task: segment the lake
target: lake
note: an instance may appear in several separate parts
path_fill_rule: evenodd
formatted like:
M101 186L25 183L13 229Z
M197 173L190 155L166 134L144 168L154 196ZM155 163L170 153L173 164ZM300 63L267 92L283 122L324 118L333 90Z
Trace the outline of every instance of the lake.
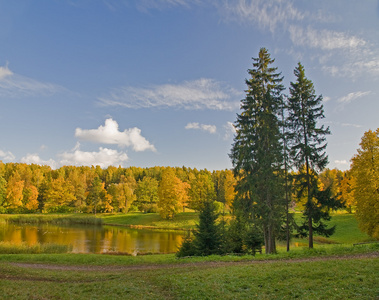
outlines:
M101 225L69 225L71 226L45 224L39 225L10 224L4 223L0 225L0 241L9 242L15 244L20 244L25 243L28 245L51 243L65 245L72 245L74 253L104 253L108 252L147 253L171 253L176 252L178 247L181 243L185 233L182 231L172 231L141 229L135 229L131 228Z

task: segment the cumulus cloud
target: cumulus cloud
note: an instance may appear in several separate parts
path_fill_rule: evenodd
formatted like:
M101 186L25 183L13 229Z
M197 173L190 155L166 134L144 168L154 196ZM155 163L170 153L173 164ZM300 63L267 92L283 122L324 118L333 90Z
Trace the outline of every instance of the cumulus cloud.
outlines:
M57 85L49 83L42 82L23 76L14 73L8 68L8 64L7 66L0 67L0 97L9 97L14 98L26 96L47 96L52 95L56 93L65 89Z
M0 159L8 161L14 161L15 157L10 151L5 151L7 152L0 150Z
M232 110L238 108L239 102L235 100L240 96L240 92L226 86L226 85L211 79L202 78L194 81L188 81L178 84L170 84L158 85L146 88L128 87L116 88L107 96L99 98L100 103L107 106L121 106L129 108L143 108L160 107L167 108L174 107L192 110L200 109L223 110Z
M212 134L216 133L217 129L218 128L214 125L200 124L196 122L192 122L194 123L188 123L185 127L185 129L191 129L200 130L208 132Z
M119 126L117 122L110 118L105 121L105 126L100 126L96 129L89 129L89 130L78 128L75 131L75 136L81 140L86 141L105 144L114 144L120 146L132 147L134 151L143 151L147 150L156 151L155 147L147 140L141 134L141 130L136 127L129 129L124 130L123 132L119 131Z
M370 94L372 92L368 91L364 92L360 91L356 92L349 93L349 94L338 99L337 102L342 103L348 103L352 102L352 101Z
M21 158L20 162L23 163L29 164L46 165L50 166L53 170L54 169L58 168L58 165L56 161L52 159L46 160L41 159L38 154L27 154L25 157Z
M123 166L128 159L128 157L126 153L111 149L105 148L100 147L98 152L89 152L81 151L78 146L71 152L65 152L59 155L61 158L60 165L65 165L86 166L99 165L102 169L112 165L119 165Z

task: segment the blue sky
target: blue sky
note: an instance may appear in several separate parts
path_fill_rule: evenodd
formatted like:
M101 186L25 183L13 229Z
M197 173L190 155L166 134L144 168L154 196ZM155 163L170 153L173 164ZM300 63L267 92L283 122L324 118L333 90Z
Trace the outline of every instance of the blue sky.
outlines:
M295 80L293 71L299 61L304 65L307 77L314 82L316 93L324 96L325 117L323 122L330 127L332 134L328 138L329 168L348 169L351 157L355 154L364 131L379 128L379 1L338 1L191 0L68 0L14 1L0 0L0 159L4 162L19 162L47 164L55 168L65 165L136 166L142 167L161 166L183 166L214 170L232 167L228 156L233 140L233 123L239 110L239 102L244 96L246 74L261 47L266 47L275 59L275 65L284 77L285 87Z

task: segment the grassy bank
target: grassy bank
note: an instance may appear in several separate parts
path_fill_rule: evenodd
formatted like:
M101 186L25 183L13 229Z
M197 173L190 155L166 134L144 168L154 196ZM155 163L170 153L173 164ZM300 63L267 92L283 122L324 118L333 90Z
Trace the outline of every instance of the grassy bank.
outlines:
M5 214L0 216L0 220L11 223L18 224L47 224L47 223L51 224L60 225L79 224L98 225L102 225L102 219L97 217L93 215L81 214L13 214Z
M329 246L325 253L305 250L297 251L291 254L283 253L276 255L259 255L255 257L218 256L177 259L172 255L163 255L136 257L101 255L64 254L58 255L0 255L0 286L2 299L249 299L253 298L266 299L278 298L283 299L376 299L379 295L379 288L377 284L377 271L379 267L378 246L360 246L348 251L336 246ZM326 252L332 256L324 256Z
M54 243L42 244L37 243L33 245L29 245L25 243L19 244L15 244L7 242L0 242L0 253L3 254L42 254L40 253L49 254L66 253L72 251L72 246L70 245L52 244Z
M156 213L152 213L148 214L140 213L134 212L136 213L120 214L102 214L101 217L103 221L103 224L123 226L140 227L161 229L178 230L188 230L193 229L198 222L198 213L188 212L177 214L173 220L168 220L162 219L160 215Z

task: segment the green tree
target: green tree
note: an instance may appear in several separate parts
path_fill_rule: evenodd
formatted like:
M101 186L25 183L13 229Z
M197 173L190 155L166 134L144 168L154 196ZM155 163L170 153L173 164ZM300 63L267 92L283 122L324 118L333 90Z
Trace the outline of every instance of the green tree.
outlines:
M354 195L356 203L356 217L358 221L360 229L376 239L379 239L379 128L375 131L369 130L363 135L358 152L352 159L352 166L351 170L355 178L355 186Z
M316 194L319 194L317 188L317 171L322 171L326 166L328 162L328 158L325 151L326 147L326 135L330 133L329 128L324 128L324 125L318 127L317 122L325 117L322 102L322 96L316 96L312 81L306 78L304 68L299 62L294 71L297 81L290 83L290 96L288 99L288 111L287 124L289 128L288 142L290 150L290 154L293 165L300 171L296 175L296 180L301 183L301 188L305 189L302 194L306 194L307 198L304 213L306 220L302 227L308 231L309 239L309 248L313 248L313 231L317 231L320 234L329 234L321 219L329 219L325 215L319 220L320 212L326 208L320 199L317 199ZM318 224L316 227L312 225L315 220Z
M188 192L189 198L189 208L193 209L197 211L200 211L202 204L206 201L211 201L215 200L216 194L215 196L215 191L214 184L212 180L211 175L205 172L202 172L196 175L190 173L190 188Z
M90 186L87 198L88 200L88 208L90 208L93 212L96 215L98 208L98 207L101 203L101 195L104 188L104 185L99 177L100 176L96 176Z
M213 201L208 200L203 202L200 209L199 218L199 222L196 230L194 234L193 238L186 238L176 255L179 257L188 256L206 256L214 254L221 254L221 246L222 242L221 237L221 231L220 226L217 222L218 214L216 213L216 209L215 205Z
M154 178L147 176L146 176L141 180L139 181L137 186L136 193L136 198L137 198L136 202L139 210L145 212L145 213L153 210L157 203L159 198L158 197L158 181Z
M244 216L254 221L259 220L264 234L266 253L276 253L275 237L280 229L281 217L284 211L283 187L281 177L283 157L281 139L279 115L283 104L282 92L284 88L282 84L282 78L275 68L271 66L274 61L266 49L262 48L259 52L258 58L253 58L253 69L247 70L251 77L246 81L247 87L245 99L241 100L241 113L237 115L237 120L235 124L236 134L230 155L234 168L234 174L238 181L236 187L237 194L234 203L234 209L245 211Z

